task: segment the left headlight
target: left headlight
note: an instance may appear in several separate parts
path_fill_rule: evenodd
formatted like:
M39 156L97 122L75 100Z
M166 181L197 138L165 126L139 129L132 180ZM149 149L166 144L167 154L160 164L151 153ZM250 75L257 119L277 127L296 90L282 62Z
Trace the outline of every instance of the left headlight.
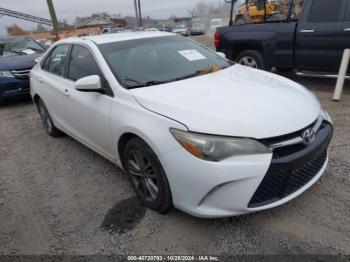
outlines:
M189 132L171 128L170 130L172 134L179 143L190 153L195 156L204 160L217 162L232 156L237 155L265 154L273 152L268 148L254 139L244 138L236 138L224 137L212 135L207 135Z
M14 77L13 74L9 71L0 71L0 77Z

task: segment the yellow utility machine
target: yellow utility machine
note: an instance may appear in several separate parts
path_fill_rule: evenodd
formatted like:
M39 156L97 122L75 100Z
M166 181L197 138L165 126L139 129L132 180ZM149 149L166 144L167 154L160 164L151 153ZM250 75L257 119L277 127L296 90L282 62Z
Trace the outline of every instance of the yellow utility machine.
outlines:
M291 2L287 0L246 0L244 4L239 7L237 14L235 18L235 24L252 23L265 21L265 19L269 20L278 19L282 16L287 16L286 12L288 11L288 6Z

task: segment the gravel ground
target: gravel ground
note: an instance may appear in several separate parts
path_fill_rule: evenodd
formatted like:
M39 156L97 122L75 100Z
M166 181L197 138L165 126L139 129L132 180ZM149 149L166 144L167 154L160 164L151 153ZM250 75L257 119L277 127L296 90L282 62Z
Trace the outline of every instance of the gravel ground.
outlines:
M343 100L339 102L331 102L332 92L335 82L330 80L288 76L303 84L315 93L333 118L335 127L334 138L330 147L330 162L326 173L313 187L298 198L280 208L249 215L223 219L199 219L175 210L166 215L161 215L149 210L143 210L135 201L134 195L124 174L109 162L74 140L66 136L54 139L48 136L43 129L37 112L30 99L20 99L7 101L0 108L0 254L14 255L23 254L70 254L77 255L100 254L113 255L130 254L228 254L232 255L253 254L350 254L350 176L350 83L346 84ZM203 37L197 39L209 45L211 40Z

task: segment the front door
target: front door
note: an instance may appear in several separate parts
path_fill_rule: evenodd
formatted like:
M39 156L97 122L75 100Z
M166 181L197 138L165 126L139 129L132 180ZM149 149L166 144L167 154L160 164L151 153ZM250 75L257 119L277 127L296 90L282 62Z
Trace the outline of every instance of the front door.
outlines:
M104 78L103 74L89 48L81 45L73 45L71 53L66 77L69 79L68 93L68 105L67 109L69 114L68 119L72 135L76 137L92 147L96 150L114 160L115 158L117 150L114 146L110 129L110 113L113 100L113 94ZM74 89L75 81L81 78L92 75L96 75L100 76L102 85L106 90L106 94L102 94L94 92L84 92Z
M342 53L340 43L342 31L344 10L348 0L310 0L305 2L305 4L301 19L297 28L295 50L295 61L297 69L302 70L337 71L338 70Z

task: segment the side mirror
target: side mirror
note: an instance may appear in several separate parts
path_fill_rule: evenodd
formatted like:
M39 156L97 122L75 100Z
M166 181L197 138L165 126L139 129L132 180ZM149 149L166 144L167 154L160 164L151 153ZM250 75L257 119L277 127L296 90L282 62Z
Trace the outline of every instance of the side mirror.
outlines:
M216 54L223 58L227 58L226 57L225 53L221 52L216 52Z
M101 81L99 76L97 75L92 75L90 76L84 77L77 80L75 84L75 89L79 91L86 92L91 92L104 93L104 89L102 89L101 85Z

